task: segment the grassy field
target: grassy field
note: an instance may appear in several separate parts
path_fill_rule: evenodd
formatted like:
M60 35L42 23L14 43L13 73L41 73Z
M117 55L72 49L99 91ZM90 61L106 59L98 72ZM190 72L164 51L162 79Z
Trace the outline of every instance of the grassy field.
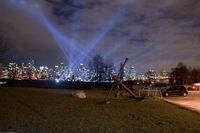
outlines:
M114 90L112 93L110 99L109 97L110 104L100 104L103 100L108 92L108 90L85 90L87 97L86 99L81 99L70 97L70 92L73 90L58 90L48 89L26 88L20 88L0 87L0 132L26 132L30 133L35 132L40 133L49 132L47 133L78 132L82 132L86 133L93 132L106 132L110 133L114 132L119 133L132 132L143 133L147 132L160 133L180 132L191 133L195 133L200 132L200 113L192 111L191 110L168 103L158 98L145 98L142 102L127 98L114 98Z

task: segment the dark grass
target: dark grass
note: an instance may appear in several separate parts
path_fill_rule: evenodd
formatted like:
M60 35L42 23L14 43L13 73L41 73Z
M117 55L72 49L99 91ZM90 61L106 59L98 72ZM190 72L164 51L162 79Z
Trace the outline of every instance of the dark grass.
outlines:
M200 132L200 115L199 113L164 101L158 98L146 98L142 101L137 101L133 99L125 98L114 98L114 90L112 93L110 99L109 97L110 104L101 104L109 90L85 90L87 97L86 99L81 99L70 97L70 92L73 90L56 90L48 89L26 88L18 88L0 87L0 132L29 132L27 133L35 132L39 133L46 132L50 133L53 132L59 133L64 132L105 132L141 132L166 133L175 132L179 133L182 132L195 133Z

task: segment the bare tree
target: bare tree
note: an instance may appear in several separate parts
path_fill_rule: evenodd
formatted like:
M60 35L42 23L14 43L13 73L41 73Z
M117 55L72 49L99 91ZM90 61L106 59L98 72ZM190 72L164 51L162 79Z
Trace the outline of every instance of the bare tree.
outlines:
M0 62L5 61L7 59L8 53L10 46L10 40L9 39L3 31L0 31Z
M112 79L112 72L115 68L114 69L114 64L112 60L111 59L107 59L107 61L106 59L104 65L105 63L105 71L104 69L105 77L105 82L107 79L110 83Z
M90 69L95 71L96 75L96 79L98 83L101 79L102 73L103 75L104 63L103 61L104 59L101 55L97 54L94 56L93 57L89 64Z
M188 79L189 75L189 71L185 64L184 64L181 62L179 62L176 68L172 69L171 70L171 75L173 75L173 79L177 82L175 83L181 85L187 84Z
M192 83L196 83L200 81L200 68L196 67L192 69L190 73Z
M27 73L28 76L30 81L31 81L32 71L32 69L30 68L28 68Z

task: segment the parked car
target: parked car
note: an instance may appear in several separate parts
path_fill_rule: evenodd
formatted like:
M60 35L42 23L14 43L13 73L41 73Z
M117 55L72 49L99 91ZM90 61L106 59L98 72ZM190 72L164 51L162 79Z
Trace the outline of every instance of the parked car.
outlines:
M157 90L155 89L160 90L167 88L168 87L169 87L166 83L155 83L149 86L145 86L141 89L148 89Z
M199 91L200 85L200 83L192 83L194 84L190 84L192 85L188 87L188 90L195 90Z
M165 89L161 90L161 92L163 96L176 95L184 96L184 97L188 95L188 92L184 86L180 85L175 85L173 86L168 87Z

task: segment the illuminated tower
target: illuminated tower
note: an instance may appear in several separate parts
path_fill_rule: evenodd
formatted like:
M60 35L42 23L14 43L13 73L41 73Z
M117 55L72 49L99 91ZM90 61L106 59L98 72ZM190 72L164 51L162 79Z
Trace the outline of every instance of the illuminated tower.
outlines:
M9 69L8 67L9 73L9 77L10 77L14 78L15 76L16 74L17 76L18 71L18 67L16 63L9 63Z
M135 69L133 68L135 67L131 67L130 69L129 67L129 78L133 80L137 78Z
M81 72L83 72L83 64L81 62L80 65Z
M64 62L61 62L61 66L60 64L61 69L64 69Z
M166 70L164 69L163 68L160 72L160 76L166 76L167 74Z
M34 66L34 60L30 60L28 63L28 68L32 70Z

